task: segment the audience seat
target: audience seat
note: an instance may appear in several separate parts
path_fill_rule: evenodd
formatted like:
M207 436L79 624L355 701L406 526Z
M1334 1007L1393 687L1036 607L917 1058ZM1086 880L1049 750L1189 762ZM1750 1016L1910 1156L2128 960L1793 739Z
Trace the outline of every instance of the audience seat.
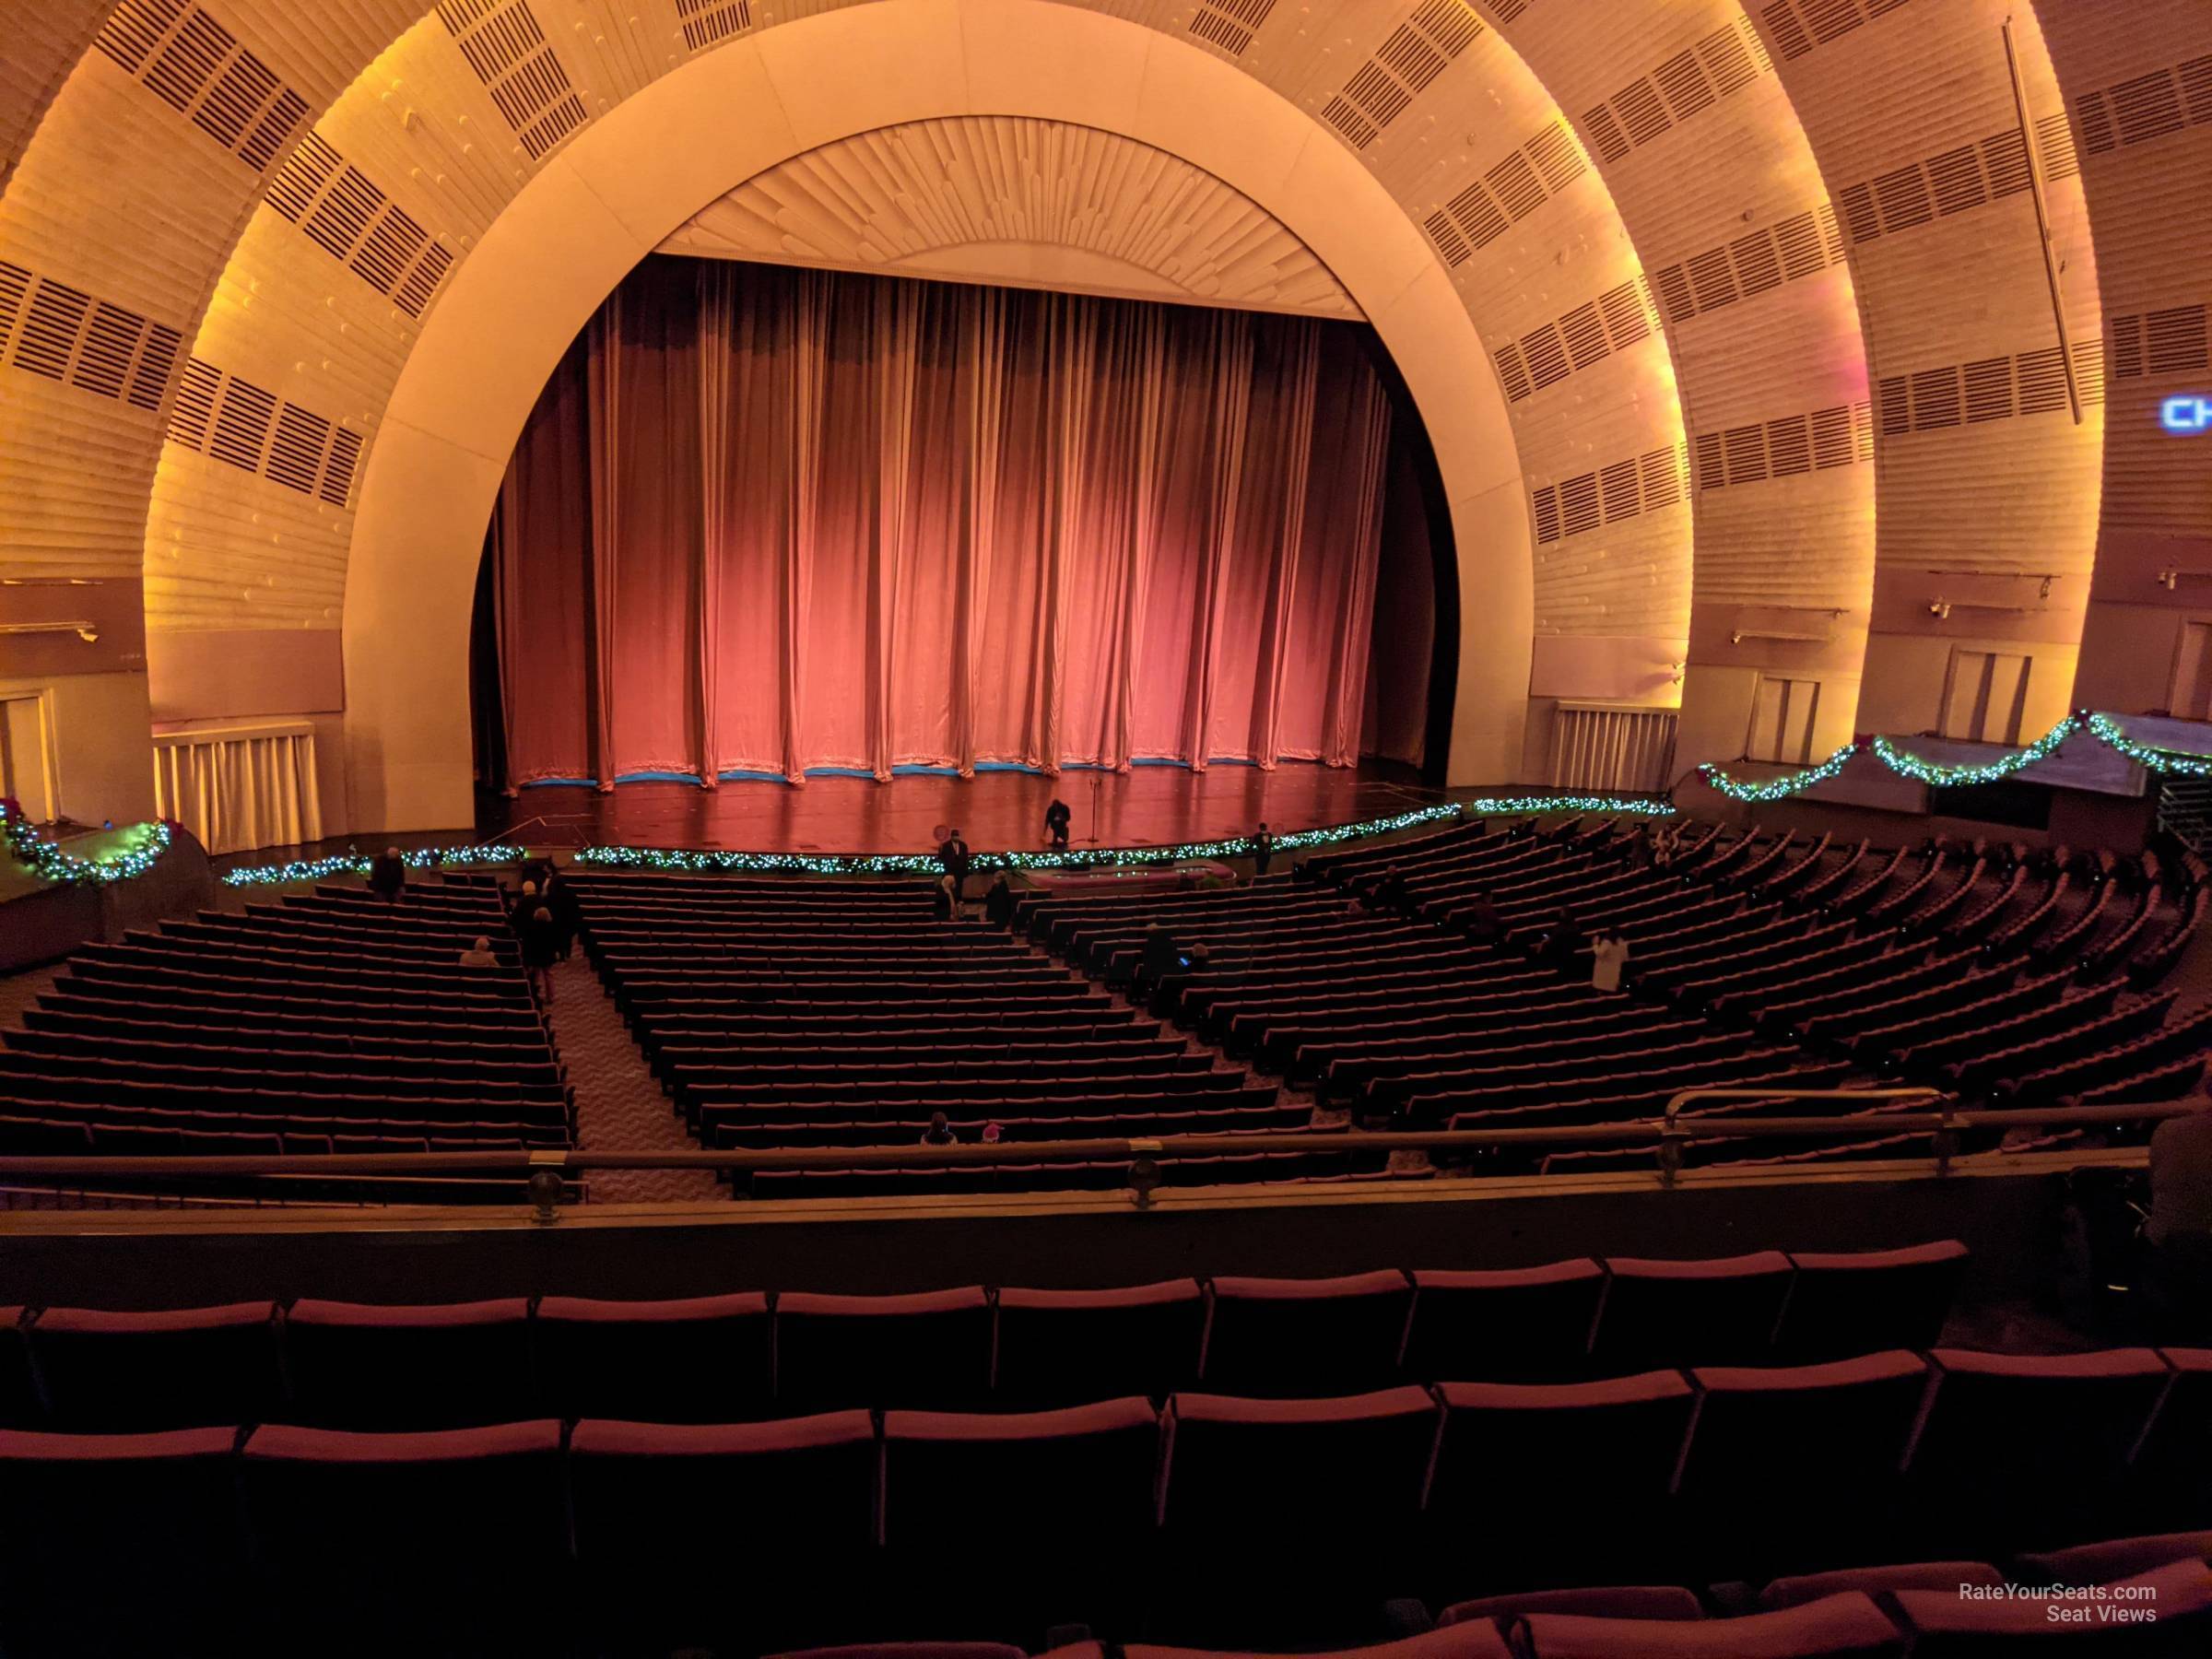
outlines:
M1908 1653L1905 1638L1869 1595L1853 1591L1792 1607L1727 1618L1702 1620L1609 1618L1562 1613L1534 1613L1515 1622L1512 1638L1520 1659L1893 1659Z
M1445 1382L1438 1390L1446 1411L1426 1500L1430 1556L1422 1563L1422 1583L1485 1591L1617 1583L1648 1574L1673 1554L1664 1508L1690 1424L1694 1391L1677 1371L1658 1371L1633 1377L1559 1385Z
M776 1399L781 1413L836 1410L854 1406L963 1410L983 1402L989 1383L992 1308L981 1286L915 1294L878 1297L783 1292L777 1300Z
M1206 1327L1206 1298L1197 1279L1179 1279L1141 1286L1091 1290L1040 1290L1003 1287L998 1290L994 1399L1004 1408L1047 1408L1137 1394L1157 1401L1194 1382Z
M1160 1566L1167 1632L1200 1641L1324 1641L1356 1628L1358 1591L1379 1565L1403 1557L1419 1506L1440 1421L1436 1400L1423 1388L1403 1387L1331 1399L1254 1399L1181 1393L1169 1403L1161 1500ZM1218 1586L1231 1574L1251 1592L1232 1631L1224 1618Z
M1138 1610L1155 1518L1160 1433L1159 1414L1148 1399L1134 1396L1065 1409L997 1416L890 1411L883 1418L881 1524L893 1594L920 1627L1032 1641L1051 1624L1079 1622L1115 1630Z
M730 1645L747 1653L820 1637L841 1612L833 1574L864 1583L877 1540L877 1442L868 1412L850 1411L745 1425L653 1425L589 1419L576 1423L569 1443L575 1552L583 1602L593 1632L642 1648Z
M32 1656L181 1653L229 1656L253 1644L252 1610L256 1597L236 1494L235 1429L223 1426L143 1434L88 1435L0 1431L0 1650Z
M390 1431L478 1426L510 1421L528 1392L531 1371L526 1302L520 1298L424 1306L375 1305L303 1299L289 1308L283 1335L298 1420L324 1428Z
M1396 1641L1336 1650L1333 1659L1514 1659L1511 1650L1491 1626L1479 1622L1466 1622ZM1122 1659L1277 1659L1274 1655L1246 1652L1131 1643L1121 1648ZM1103 1653L1095 1642L1055 1651L1044 1659L1103 1659Z
M271 1574L267 1587L274 1620L317 1652L354 1654L542 1653L571 1617L553 1593L567 1546L560 1423L546 1420L433 1432L371 1434L287 1425L257 1429L243 1447L242 1480L254 1547Z
M1699 1392L1692 1433L1677 1483L1683 1522L1700 1558L1732 1577L1761 1578L1888 1547L1901 1486L1903 1461L1933 1379L1927 1361L1910 1352L1893 1351L1814 1365L1787 1368L1699 1368L1689 1373ZM1776 1490L1820 1495L1818 1501L1773 1502Z
M1575 1377L1586 1364L1591 1336L1606 1285L1606 1273L1595 1260L1581 1258L1526 1268L1500 1270L1416 1270L1411 1274L1416 1292L1403 1369L1411 1380L1558 1381Z
M2212 1348L2164 1347L2159 1351L2173 1374L2148 1430L2132 1454L2128 1488L2129 1500L2153 1524L2183 1526L2212 1522Z
M2016 1558L2014 1568L2021 1583L2072 1585L2090 1584L2136 1576L2178 1560L2194 1559L2212 1562L2212 1531L2194 1531L2112 1540Z
M1201 1374L1205 1389L1210 1394L1311 1398L1382 1387L1394 1381L1414 1294L1408 1276L1394 1269L1330 1278L1217 1277L1211 1281L1212 1304Z
M30 1367L26 1335L22 1327L26 1310L20 1306L0 1307L0 1429L38 1426L43 1422L43 1411Z
M1771 1339L1792 1282L1792 1261L1779 1251L1765 1251L1731 1258L1688 1261L1608 1257L1608 1282L1593 1341L1592 1364L1599 1375L1623 1375L1661 1366L1759 1363L1771 1354Z
M1936 1553L1975 1553L1990 1543L2018 1547L2097 1530L2171 1375L2158 1353L2146 1347L2039 1358L1939 1348L1930 1354L1941 1372L1909 1462L1909 1498L1924 1549Z
M1960 1585L1994 1586L2006 1583L2006 1575L1985 1561L1936 1561L1836 1569L1774 1579L1759 1593L1756 1605L1764 1611L1791 1607L1844 1592L1857 1591L1875 1595L1905 1589L1956 1590Z
M1791 1253L1795 1271L1775 1340L1776 1363L1802 1364L1893 1348L1924 1349L1938 1344L1970 1253L1962 1241L1948 1240L1900 1250L1842 1253Z
M640 1302L547 1296L538 1302L532 1324L538 1391L547 1409L565 1418L601 1418L651 1422L724 1423L768 1416L772 1411L772 1318L765 1293L754 1293Z
M2102 1598L2094 1602L2058 1593L2029 1593L1987 1599L1962 1598L1954 1588L1906 1589L1896 1592L1893 1604L1913 1632L1912 1659L1999 1659L2020 1652L2171 1656L2174 1659L2195 1659L2212 1649L2212 1569L2193 1557L2101 1587Z
M1458 1603L1443 1608L1437 1616L1437 1624L1446 1626L1478 1619L1490 1621L1506 1630L1520 1617L1539 1613L1565 1613L1612 1618L1657 1619L1702 1619L1707 1613L1694 1592L1680 1586L1593 1586L1502 1594Z
M275 1306L263 1301L161 1312L122 1312L52 1307L40 1312L29 1332L53 1427L62 1430L135 1432L257 1423L283 1416Z

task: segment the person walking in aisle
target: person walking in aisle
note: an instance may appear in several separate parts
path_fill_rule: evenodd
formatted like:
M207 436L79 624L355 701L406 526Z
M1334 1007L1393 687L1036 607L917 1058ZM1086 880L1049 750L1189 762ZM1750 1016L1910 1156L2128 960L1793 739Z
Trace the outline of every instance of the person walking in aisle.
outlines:
M541 903L524 921L521 943L523 962L540 1007L548 1011L553 1004L553 984L551 969L558 956L558 933L551 911Z
M406 879L406 865L397 846L388 846L383 853L372 860L367 878L368 888L389 903L397 901L403 892Z
M953 898L956 913L959 905L964 902L964 885L972 863L970 848L957 825L951 829L948 837L938 848L938 856L942 866L953 883Z
M1015 913L1016 900L1006 875L1000 871L987 890L983 907L985 919L991 925L1003 929L1009 925Z
M1266 877L1275 852L1276 842L1265 821L1261 821L1252 838L1253 845L1253 863L1255 878Z

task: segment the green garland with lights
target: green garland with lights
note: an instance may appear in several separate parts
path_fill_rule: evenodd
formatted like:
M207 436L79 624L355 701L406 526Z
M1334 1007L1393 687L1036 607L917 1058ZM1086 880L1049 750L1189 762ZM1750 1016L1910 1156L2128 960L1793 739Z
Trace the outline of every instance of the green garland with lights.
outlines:
M276 885L324 879L343 875L366 875L372 861L367 854L347 853L315 859L234 868L221 877L228 886ZM501 867L521 865L532 856L526 849L504 845L490 845L436 849L420 849L402 853L402 862L412 869Z
M1535 816L1571 813L1583 815L1596 814L1658 818L1675 815L1677 809L1665 798L1552 794L1506 797L1478 797L1459 805L1466 816Z
M159 821L137 824L122 832L129 842L122 851L88 859L67 853L56 842L40 832L29 821L16 800L0 800L0 820L8 852L35 878L56 884L111 884L147 873L168 850L173 839L168 823Z
M2096 736L2132 761L2158 774L2194 777L2212 776L2212 760L2144 747L2129 737L2110 716L2093 712L2079 717Z
M2056 754L2067 740L2084 730L2134 763L2159 775L2212 777L2212 760L2147 747L2129 738L2115 720L2105 714L2085 711L2067 715L2030 745L1989 761L1951 766L1931 761L1906 751L1887 736L1875 735L1867 746L1876 758L1896 773L1934 788L1969 788L1998 782ZM1859 749L1848 745L1817 766L1754 783L1736 779L1716 765L1705 762L1699 770L1705 782L1718 793L1738 802L1769 802L1793 797L1837 776Z
M1746 803L1766 803L1791 797L1839 775L1857 750L1855 747L1846 745L1815 767L1761 782L1749 782L1735 779L1712 763L1701 763L1699 770L1707 785L1732 800Z
M823 854L590 846L575 854L577 863L604 868L695 873L798 874L823 876L935 875L942 869L935 853ZM1432 806L1361 822L1285 833L1273 838L1277 853L1303 852L1464 817L1572 813L1613 813L1664 817L1676 810L1668 802L1637 798L1558 794L1519 797L1485 797L1460 803ZM980 872L1159 866L1189 861L1248 857L1258 850L1251 836L1173 845L1060 852L1007 851L975 854L971 868Z

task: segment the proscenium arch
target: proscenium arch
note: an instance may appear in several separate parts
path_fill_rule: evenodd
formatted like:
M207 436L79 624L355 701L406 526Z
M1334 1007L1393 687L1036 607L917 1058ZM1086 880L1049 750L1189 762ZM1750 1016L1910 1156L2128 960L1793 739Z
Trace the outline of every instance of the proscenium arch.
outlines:
M466 641L482 534L516 437L563 350L621 276L681 223L747 179L821 145L900 123L955 116L1029 116L1091 126L1151 146L1210 173L1270 213L1327 265L1360 306L1400 370L1433 445L1458 551L1462 623L1449 777L1454 782L1512 780L1521 771L1534 622L1531 532L1508 405L1472 318L1420 229L1363 164L1305 112L1230 65L1141 25L1034 0L887 0L790 22L710 52L659 78L582 129L522 189L460 266L417 340L387 406L359 490L343 617L348 765L356 823L393 830L452 828L473 820Z

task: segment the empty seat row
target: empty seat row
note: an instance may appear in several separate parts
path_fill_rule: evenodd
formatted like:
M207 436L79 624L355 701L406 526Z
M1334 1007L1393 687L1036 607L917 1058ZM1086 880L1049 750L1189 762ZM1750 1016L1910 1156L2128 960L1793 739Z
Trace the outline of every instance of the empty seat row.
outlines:
M393 1430L479 1424L535 1413L708 1422L846 1406L1026 1409L1138 1393L1156 1399L1192 1385L1236 1394L1302 1397L1445 1377L1553 1381L1671 1364L1795 1360L1936 1342L1966 1251L1950 1241L1902 1251L1790 1257L1778 1253L1700 1262L1579 1259L1524 1269L1387 1271L1325 1279L1224 1277L1096 1290L966 1288L891 1297L747 1293L651 1303L551 1297L403 1308L303 1300L284 1310L264 1302L155 1312L8 1309L0 1326L0 1410L7 1423L82 1430L144 1430L274 1419Z
M1383 1596L1772 1578L1914 1558L1980 1561L2064 1545L2129 1517L2203 1528L2212 1490L2212 1354L2123 1350L2061 1362L1943 1351L1880 1354L1802 1370L1662 1371L1597 1384L1408 1386L1340 1398L1270 1402L1197 1393L1008 1416L848 1410L761 1423L688 1425L542 1419L407 1435L234 1425L113 1437L0 1430L2 1621L65 1627L126 1562L140 1593L95 1618L155 1610L183 1641L212 1627L309 1620L320 1651L512 1651L580 1616L646 1652L683 1643L752 1653L794 1638L868 1639L900 1618L1020 1641L1052 1622L1207 1641L1254 1635L1309 1645L1359 1630ZM1496 1612L1460 1600L1445 1627L1482 1624ZM1691 1640L1677 1653L1712 1659L1730 1651ZM455 1649L438 1619L488 1645Z

